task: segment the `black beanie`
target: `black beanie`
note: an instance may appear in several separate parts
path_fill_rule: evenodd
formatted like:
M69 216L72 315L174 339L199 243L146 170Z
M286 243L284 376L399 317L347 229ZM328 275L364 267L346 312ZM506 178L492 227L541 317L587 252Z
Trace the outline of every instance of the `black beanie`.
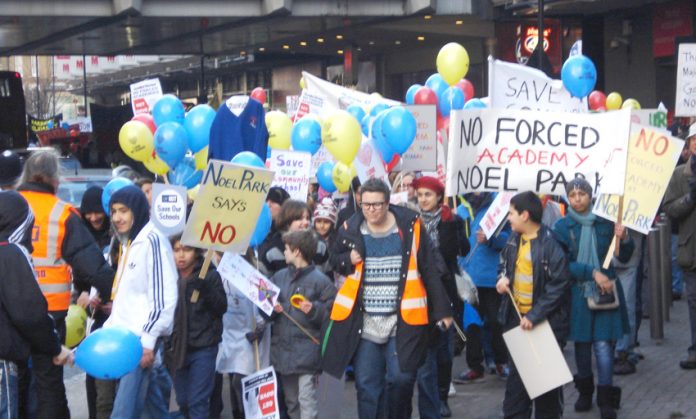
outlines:
M80 206L80 210L81 214L94 213L105 213L102 204L102 195L103 189L98 186L92 186L87 189L84 194L82 198Z

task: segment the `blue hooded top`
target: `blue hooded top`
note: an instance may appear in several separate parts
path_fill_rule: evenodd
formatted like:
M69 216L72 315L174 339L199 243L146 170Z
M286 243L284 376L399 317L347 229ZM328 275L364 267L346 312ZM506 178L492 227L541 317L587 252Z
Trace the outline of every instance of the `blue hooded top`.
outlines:
M136 186L130 185L122 188L113 193L109 202L109 207L116 203L122 204L129 208L133 213L134 217L133 224L128 236L128 240L133 241L141 230L150 221L150 208L146 195Z

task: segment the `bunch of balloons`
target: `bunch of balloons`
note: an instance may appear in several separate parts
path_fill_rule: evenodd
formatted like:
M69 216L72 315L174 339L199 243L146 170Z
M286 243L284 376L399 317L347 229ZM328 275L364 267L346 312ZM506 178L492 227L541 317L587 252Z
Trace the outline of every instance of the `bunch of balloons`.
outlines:
M202 176L202 170L207 165L208 147L211 127L216 114L213 108L205 104L194 106L187 114L182 102L174 95L168 94L161 97L154 105L151 114L145 113L136 115L122 127L119 133L119 143L125 154L137 161L141 161L150 172L160 175L167 174L171 183L186 186L189 190L198 184ZM193 156L186 156L189 150Z
M595 90L588 95L588 104L590 109L597 112L603 112L608 110L629 109L641 109L640 103L635 99L631 98L623 99L620 93L616 92L612 92L606 95L601 91Z

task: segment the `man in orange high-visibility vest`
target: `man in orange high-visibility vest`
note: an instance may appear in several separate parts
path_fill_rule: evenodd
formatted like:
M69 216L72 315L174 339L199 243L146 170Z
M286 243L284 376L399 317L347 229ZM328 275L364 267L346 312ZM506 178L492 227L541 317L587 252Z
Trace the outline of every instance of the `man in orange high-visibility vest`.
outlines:
M388 186L380 179L370 179L361 186L361 211L352 216L340 229L331 251L331 261L335 271L348 277L337 294L322 345L322 370L339 378L352 358L358 395L358 414L360 418L377 418L386 414L391 418L407 417L417 372L425 357L430 333L436 324L445 330L453 321L451 306L442 282L446 267L441 255L430 240L417 213L406 208L389 205L390 193Z
M72 281L72 273L84 279L89 285L94 286L105 300L109 299L114 274L76 210L55 195L59 182L59 160L56 152L42 150L32 154L25 163L18 190L31 207L35 217L35 222L32 234L33 251L32 256L39 286L48 304L49 313L53 316L62 342L65 340L65 318L71 301ZM32 373L35 380L35 387L38 403L35 417L41 419L61 419L70 417L63 381L63 368L53 364L51 357L38 353L32 353Z

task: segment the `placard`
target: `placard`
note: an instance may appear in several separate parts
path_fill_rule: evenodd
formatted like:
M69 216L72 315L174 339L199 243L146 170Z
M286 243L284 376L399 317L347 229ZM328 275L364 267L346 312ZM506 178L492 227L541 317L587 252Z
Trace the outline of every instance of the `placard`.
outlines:
M510 201L515 194L510 192L502 192L497 194L495 198L482 218L479 226L485 235L486 239L490 239L497 230L500 225L506 218L508 214L510 203Z
M187 191L186 187L169 184L153 183L152 188L151 221L164 235L171 236L183 232L186 222L187 196Z
M633 124L637 124L646 126L650 126L667 130L667 111L660 109L640 109L638 110L631 110L631 121Z
M276 174L273 179L272 186L279 186L288 192L291 199L303 201L307 200L308 189L310 178L313 174L311 171L312 167L312 155L307 152L303 152L272 149L268 167Z
M131 99L131 103L134 115L151 112L154 105L163 95L162 88L159 79L148 79L130 85Z
M451 123L448 153L446 192L447 196L455 196L466 192L487 191L519 192L528 190L545 194L561 194L565 189L565 183L576 177L585 177L596 191L600 183L603 190L618 194L623 193L630 121L630 112L626 110L591 114L492 109L454 111L451 115Z
M687 117L696 116L696 43L689 44L680 44L678 50L677 75L676 82L675 117Z
M223 256L218 265L217 270L223 279L227 281L239 290L261 310L268 316L270 316L277 301L280 292L279 288L244 259L243 257L236 253L226 252Z
M384 164L373 140L365 140L362 144L353 163L361 183L365 183L368 179L375 178L382 179L388 185L390 184L388 174L386 171Z
M201 186L182 237L182 244L189 246L225 252L244 252L247 248L273 179L273 172L263 168L239 165L218 160L210 159Z
M417 124L416 136L413 142L406 152L402 155L398 166L398 170L403 171L437 171L437 113L435 105L408 105L404 107L411 112L416 120Z
M270 366L245 377L241 379L244 411L245 417L251 419L279 419L280 415L278 406L277 391L277 380L274 368Z

